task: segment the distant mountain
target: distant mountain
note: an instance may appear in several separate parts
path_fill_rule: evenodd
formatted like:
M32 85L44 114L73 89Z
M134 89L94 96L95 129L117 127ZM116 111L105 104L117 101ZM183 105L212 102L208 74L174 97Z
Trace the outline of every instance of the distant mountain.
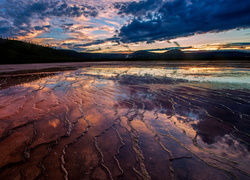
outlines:
M139 50L141 51L137 51L133 53L130 55L129 54L129 58L142 59L153 59L157 58L156 59L160 57L158 53L148 52L149 51Z
M164 53L156 53L150 52L143 50L139 51L137 51L133 53L129 56L132 59L145 59L152 60L150 59L161 60L178 59L182 60L180 59L185 59L185 53L180 50L171 50L167 51Z
M162 54L161 57L163 59L185 59L185 55L186 56L184 52L178 49L173 49L175 50L170 50Z
M217 51L211 51L193 52L185 53L185 56L183 56L187 59L205 60L250 60L250 54L249 52L245 52L234 50L219 50Z
M188 52L184 52L180 50L174 49L176 50L171 50L167 51L164 53L155 53L144 51L139 51L132 53L129 57L130 59L141 60L250 60L250 53L248 52L237 51L235 50L227 51L223 50L219 51L208 51Z
M38 63L61 62L71 62L94 61L135 61L133 60L142 61L151 60L149 61L158 60L250 60L250 53L246 52L236 51L214 51L192 52L184 52L180 50L170 50L163 53L156 53L145 51L137 51L131 54L126 59L126 55L122 54L115 54L93 53L80 53L75 51L69 50L60 50L49 47L34 44L15 40L11 40L5 39L0 38L0 53L1 59L0 64L8 64L31 63Z

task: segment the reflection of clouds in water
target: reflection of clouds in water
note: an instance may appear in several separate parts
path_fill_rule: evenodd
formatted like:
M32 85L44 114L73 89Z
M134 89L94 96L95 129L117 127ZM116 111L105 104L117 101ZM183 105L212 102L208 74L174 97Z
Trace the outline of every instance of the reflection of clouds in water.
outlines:
M57 74L55 73L30 73L24 74L20 73L22 74L16 74L8 76L1 76L0 79L0 90L9 88L10 87L18 86L19 85L23 85L24 87L33 86L37 86L37 84L41 85L42 87L42 81L44 81L44 78L49 77L51 77ZM43 83L46 84L46 82ZM32 83L33 82L35 83Z
M228 134L223 135L225 136L220 136L216 138L216 141L212 144L209 145L204 143L198 139L198 143L203 147L216 153L222 156L227 158L231 157L235 157L242 162L247 162L247 158L248 160L250 157L249 146L246 146L248 145L242 143L233 137Z
M178 79L183 79L191 81L209 82L228 83L238 83L236 84L244 83L249 84L250 80L250 71L246 68L233 68L227 67L225 68L206 67L193 67L165 68L159 67L153 68L155 67L149 68L137 68L133 67L131 68L94 68L84 73L87 74L98 75L102 75L107 77L116 76L117 74L122 75L128 75L145 76L164 77L168 77Z
M243 167L248 165L249 150L247 144L249 140L249 110L250 106L249 91L241 89L236 90L228 89L215 89L212 82L206 86L195 83L165 76L166 70L162 68L92 68L80 69L74 71L65 71L53 76L45 77L32 81L26 81L21 85L0 91L0 118L9 122L15 128L25 129L27 124L34 128L34 139L30 140L32 147L43 148L39 153L37 164L42 161L47 162L56 159L53 151L60 155L58 166L50 167L46 166L49 174L57 170L61 173L60 165L62 158L66 159L64 167L77 167L72 169L68 168L69 174L74 174L75 169L77 174L85 174L78 171L78 162L83 163L79 166L86 168L93 167L93 170L102 166L91 164L94 158L99 165L101 161L100 153L105 160L105 164L113 174L121 170L114 171L114 164L119 161L120 167L127 166L128 171L122 175L126 176L130 174L134 175L131 167L137 163L138 158L144 157L140 163L145 163L145 169L149 171L149 175L156 173L158 177L171 177L163 174L168 168L168 162L172 163L175 173L187 177L190 173L199 178L204 176L202 169L206 169L208 173L207 178L212 173L222 172L218 179L228 179L221 168L227 167L229 162L236 161L231 167L235 169L229 171L234 173L238 167L249 173L249 170ZM47 143L52 153L40 144ZM7 157L12 158L12 150L8 150ZM185 68L176 68L185 74ZM90 153L90 157L86 157L86 152ZM35 154L31 150L31 158ZM7 123L1 125L6 128ZM43 161L39 159L47 156ZM119 176L114 175L114 179ZM15 134L15 131L9 132Z
M233 113L242 113L249 114L248 110L241 108L241 112L239 112L238 106L245 106L249 108L249 105L243 103L237 105L233 105L230 99L223 99L224 92L215 92L208 90L206 91L191 87L187 88L181 86L173 91L171 88L165 89L150 89L150 84L144 83L140 85L132 85L134 86L129 86L129 89L125 93L129 95L125 97L120 96L118 104L122 108L132 109L134 104L137 108L151 112L160 109L156 112L167 115L166 118L171 117L167 120L173 121L176 125L187 133L194 134L194 130L202 141L208 145L212 145L217 142L218 139L230 133L234 130L234 126L244 131L246 131L242 124ZM238 92L231 91L232 96L236 96ZM140 78L138 78L137 82L140 82ZM213 101L217 98L217 103ZM134 76L130 76L132 77L137 78ZM129 85L128 83L124 85Z
M246 148L248 147L241 144L241 143L227 134L228 135L223 136L223 137L218 139L216 145L217 146L219 144L220 144L221 149L234 155L239 156L243 158L250 158L249 148ZM226 143L229 146L225 146Z
M193 125L193 126L197 133L201 138L203 142L209 144L209 145L214 143L217 141L218 137L222 137L231 132L232 132L233 129L231 125L224 123L215 118L211 118L207 117L203 119L202 119L195 125Z

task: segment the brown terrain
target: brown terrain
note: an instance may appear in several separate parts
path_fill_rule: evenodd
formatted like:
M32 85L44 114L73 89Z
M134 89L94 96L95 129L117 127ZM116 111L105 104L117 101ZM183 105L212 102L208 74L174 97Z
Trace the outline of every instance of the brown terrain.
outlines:
M184 78L176 78L165 75L157 75L157 73L165 70L165 65L119 65L99 65L95 64L55 66L50 65L45 71L42 66L36 69L34 64L30 68L18 66L2 66L0 80L0 179L6 180L23 179L130 179L174 179L181 180L186 179L199 180L250 179L250 89L244 83L238 84L214 83L203 81L190 81ZM180 65L172 66L173 70L178 69ZM203 76L210 77L207 71ZM240 71L235 68L233 72ZM242 68L246 72L250 70ZM219 69L223 71L220 65Z

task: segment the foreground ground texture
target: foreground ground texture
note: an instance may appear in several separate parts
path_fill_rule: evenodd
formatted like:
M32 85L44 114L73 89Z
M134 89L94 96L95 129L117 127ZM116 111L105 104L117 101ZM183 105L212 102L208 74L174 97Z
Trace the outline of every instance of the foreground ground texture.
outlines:
M73 66L65 68L47 65L54 68L46 71L40 70L28 69L17 72L6 72L15 69L13 65L2 71L0 79L0 179L98 179L192 179L203 180L240 179L245 180L250 178L250 69L246 63L222 63L208 64L204 63L194 66L190 63L174 63L142 64L138 63L123 65L116 62L115 65L82 65L81 69Z

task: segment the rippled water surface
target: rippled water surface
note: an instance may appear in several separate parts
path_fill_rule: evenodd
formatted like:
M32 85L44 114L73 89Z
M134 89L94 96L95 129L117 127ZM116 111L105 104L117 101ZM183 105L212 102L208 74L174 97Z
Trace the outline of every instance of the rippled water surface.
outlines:
M91 64L73 65L69 68L56 68L44 71L31 69L4 73L5 69L1 67L0 85L0 179L98 179L190 179L204 180L211 179L215 180L228 179L250 179L250 69L248 63L202 63L194 65L193 63L131 63L127 64L117 62L106 64Z

